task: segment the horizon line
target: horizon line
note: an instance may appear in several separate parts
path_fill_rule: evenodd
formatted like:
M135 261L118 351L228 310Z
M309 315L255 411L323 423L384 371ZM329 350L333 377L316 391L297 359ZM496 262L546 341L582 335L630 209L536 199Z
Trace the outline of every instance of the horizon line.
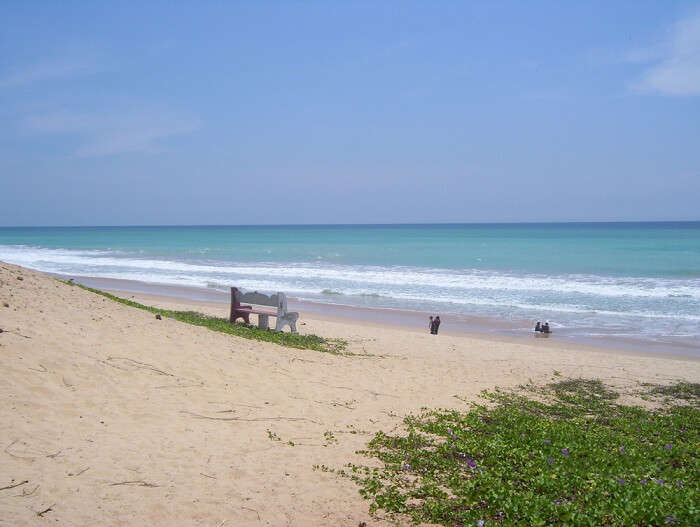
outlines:
M661 223L700 223L700 219L694 220L583 220L561 221L503 221L485 222L481 221L467 222L400 222L378 223L293 223L285 224L281 223L237 224L124 224L98 225L0 225L0 229L23 228L136 228L159 227L353 227L364 226L368 227L377 226L448 226L471 225L551 225L574 224L582 225L589 224L638 224Z

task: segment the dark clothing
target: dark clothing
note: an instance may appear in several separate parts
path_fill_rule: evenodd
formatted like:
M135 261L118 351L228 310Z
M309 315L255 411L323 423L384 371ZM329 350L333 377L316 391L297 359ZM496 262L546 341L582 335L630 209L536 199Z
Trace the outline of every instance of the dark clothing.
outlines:
M433 327L431 333L437 335L438 333L439 327L441 322L439 317L436 317L433 322Z

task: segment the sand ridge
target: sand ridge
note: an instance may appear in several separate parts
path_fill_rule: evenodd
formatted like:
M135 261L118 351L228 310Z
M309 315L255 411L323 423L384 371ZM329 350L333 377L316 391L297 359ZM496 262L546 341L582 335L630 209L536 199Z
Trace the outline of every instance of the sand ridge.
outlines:
M616 386L629 387L641 382L699 381L700 361L584 350L540 338L520 343L447 335L434 336L414 330L364 324L360 322L313 319L301 315L300 331L348 339L350 351L368 355L351 357L288 348L239 338L167 319L157 320L152 314L117 303L36 272L0 262L0 408L0 487L11 487L0 491L0 525L349 525L391 525L388 521L370 517L367 506L352 482L311 468L315 464L337 467L359 459L355 452L378 430L396 427L404 416L425 406L464 407L456 395L474 399L481 389L549 380L556 369L564 376L600 377ZM199 305L199 309L225 315L225 306ZM171 300L167 307L192 308L192 303ZM337 443L324 438L331 431Z

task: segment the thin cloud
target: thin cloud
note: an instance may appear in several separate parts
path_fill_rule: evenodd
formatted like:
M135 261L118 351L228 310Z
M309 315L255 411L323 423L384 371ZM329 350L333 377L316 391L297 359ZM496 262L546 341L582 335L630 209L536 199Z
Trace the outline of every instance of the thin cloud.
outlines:
M659 57L652 66L645 71L635 88L642 91L676 96L691 95L700 95L700 10L674 25L670 37L660 50L655 50Z
M167 113L137 113L133 112L125 114L121 113L92 114L65 112L28 116L22 122L22 130L28 134L56 134L76 137L78 144L73 153L77 157L98 157L137 152L154 152L161 149L158 142L166 138L193 132L200 127L200 122L194 119L177 116Z
M101 66L92 61L80 60L61 60L57 61L48 61L35 64L25 69L13 73L0 78L0 88L14 87L44 81L70 77L77 75L88 75L104 70Z

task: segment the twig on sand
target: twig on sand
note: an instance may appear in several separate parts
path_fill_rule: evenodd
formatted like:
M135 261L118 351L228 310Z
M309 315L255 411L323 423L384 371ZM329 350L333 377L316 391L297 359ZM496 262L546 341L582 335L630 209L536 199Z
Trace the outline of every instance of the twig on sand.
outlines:
M121 482L111 483L110 486L131 485L149 487L159 487L159 485L152 483L147 482L143 480L134 480L130 481L125 481Z
M3 487L0 487L0 491L14 488L25 484L29 482L29 480L25 480L18 483L11 485Z
M27 336L15 331L9 330L0 330L0 333L11 333L24 338L27 339L31 339L31 337Z
M70 476L77 477L84 473L91 468L89 466L74 474L70 473L67 475Z
M180 385L169 385L155 386L154 389L178 388L183 388L200 387L204 386L204 382L196 384Z
M213 479L218 479L214 476L213 476L203 473L200 472L200 476L201 475L205 477Z
M192 416L196 418L223 421L245 421L249 422L264 421L305 421L317 424L322 424L314 420L302 417L288 417L284 416L266 417L251 418L235 417L213 417L182 410L181 412Z
M296 357L294 357L290 360L290 364L295 361L298 361L306 363L317 363L317 361L309 360Z
M60 454L62 453L62 450L60 450L53 454L46 455L47 458L55 458Z
M307 381L315 384L320 384L328 387L353 391L360 391L368 393L374 396L374 397L381 396L389 397L394 398L398 398L398 396L393 394L384 393L362 388L342 386L336 386L320 381Z
M46 367L44 365L40 364L38 365L42 368L40 369L32 368L28 368L29 370L36 371L41 373L45 373L48 371Z
M15 497L28 497L33 495L39 487L38 483L30 492L27 492L26 489L22 489L22 493L20 494L15 495Z
M254 509L242 506L241 508L247 510L251 511L256 512L258 519L259 520L260 520L260 516L258 511Z
M55 503L50 506L42 511L36 513L38 517L43 517L43 515L53 510L53 506L57 505Z
M32 461L34 461L35 457L27 456L19 456L12 453L9 450L14 444L18 442L18 440L13 440L4 450L4 452L14 458L19 459L24 459Z
M163 375L175 377L173 373L166 372L155 367L151 364L138 361L131 359L127 357L113 357L111 356L106 359L106 361L115 360L123 360L131 362L135 364L142 369L147 369Z

